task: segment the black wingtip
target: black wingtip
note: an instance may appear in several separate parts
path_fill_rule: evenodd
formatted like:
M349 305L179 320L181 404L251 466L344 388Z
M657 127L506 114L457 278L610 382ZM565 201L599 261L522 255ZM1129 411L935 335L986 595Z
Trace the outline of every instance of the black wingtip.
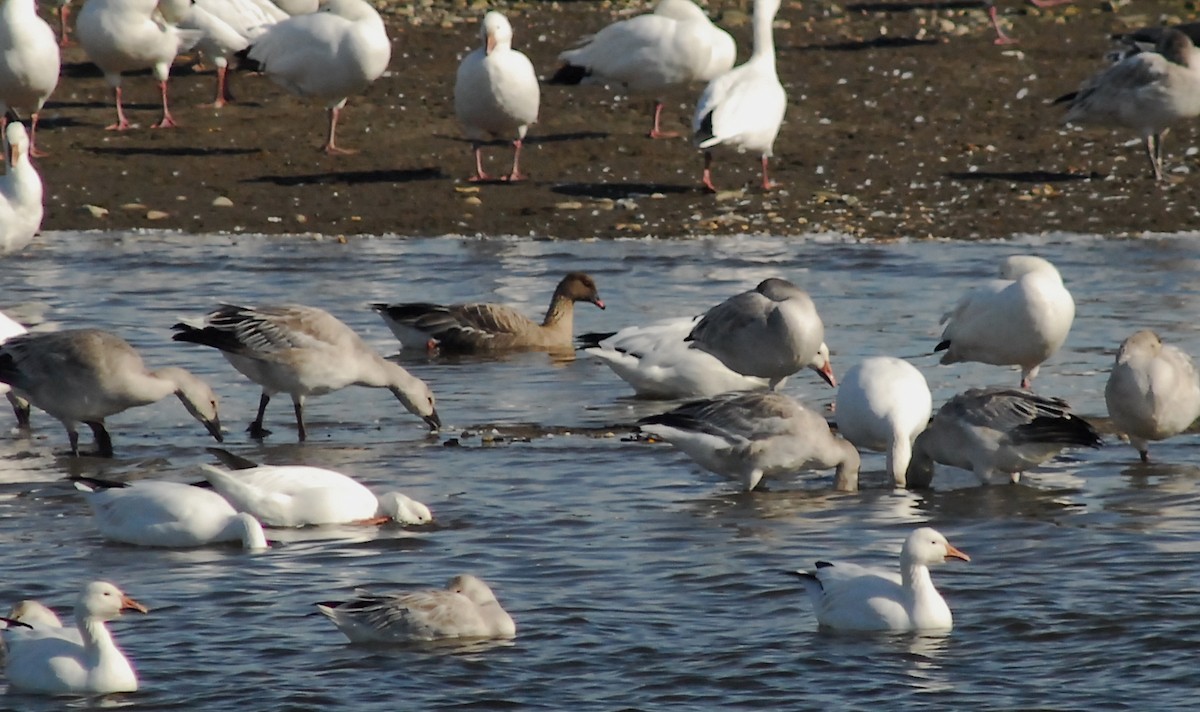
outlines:
M1079 92L1071 92L1060 96L1053 100L1051 104L1060 104L1074 102L1078 96Z
M947 340L943 340L937 344L934 348L934 353L947 350L950 346L951 341Z
M128 483L84 476L76 475L67 478L72 482L79 482L90 485L95 488L100 490L121 488L130 487Z
M587 332L576 337L577 349L596 348L600 347L600 342L612 337L617 332Z
M693 137L693 143L700 144L714 137L713 128L713 112L710 111L702 117L699 129L695 133Z
M566 63L560 67L547 83L553 85L578 85L592 73L585 67Z
M0 617L0 622L4 623L8 627L22 627L24 628L33 629L33 626L23 621L6 617Z

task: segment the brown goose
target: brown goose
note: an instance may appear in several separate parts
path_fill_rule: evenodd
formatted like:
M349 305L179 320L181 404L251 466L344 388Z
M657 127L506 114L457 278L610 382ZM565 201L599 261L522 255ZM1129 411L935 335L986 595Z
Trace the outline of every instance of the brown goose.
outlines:
M511 307L489 303L443 305L428 303L372 304L404 347L445 353L470 354L517 350L572 351L574 303L580 301L590 302L602 309L606 307L599 296L595 282L588 274L573 271L562 279L555 290L544 320L539 324Z

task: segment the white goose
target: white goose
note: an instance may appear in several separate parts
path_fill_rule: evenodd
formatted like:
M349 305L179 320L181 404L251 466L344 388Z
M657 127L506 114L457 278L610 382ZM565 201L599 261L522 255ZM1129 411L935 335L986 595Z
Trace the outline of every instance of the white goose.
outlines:
M729 34L712 23L702 10L689 0L658 0L653 12L613 23L595 34L582 40L579 46L561 53L558 58L565 63L550 80L551 84L614 83L636 92L658 93L670 87L701 81L707 82L729 71L736 60L736 44ZM662 99L655 99L653 122L649 138L674 138L678 133L661 131L660 120L663 104Z
M1073 414L1064 400L1042 396L1023 390L999 387L970 389L954 397L941 407L928 426L916 439L906 479L910 487L928 487L933 479L935 462L972 471L982 484L989 484L997 474L1008 475L1010 482L1017 483L1022 472L1053 457L1066 447L1101 447L1102 441L1096 430L1085 420Z
M1128 435L1130 443L1138 452L1143 462L1149 462L1149 442L1167 439L1184 431L1200 416L1200 378L1190 356L1175 346L1164 344L1154 331L1142 330L1128 337L1121 345L1106 384L1105 397L1108 412L1118 430Z
M34 157L46 155L36 147L36 131L40 112L45 102L57 85L60 67L60 53L53 29L36 13L36 0L5 0L0 7L0 116L11 110L17 113L27 113L31 116L30 152Z
M842 631L877 632L949 631L954 625L951 610L933 584L928 567L953 559L970 561L970 557L952 545L935 529L924 527L915 530L908 536L900 552L900 573L838 562L817 562L815 572L797 572L812 601L818 623L822 628Z
M1185 33L1169 28L1164 30L1154 52L1143 52L1128 57L1086 80L1079 90L1058 98L1055 103L1069 102L1069 107L1063 123L1091 123L1133 129L1142 139L1156 180L1163 180L1162 153L1162 139L1169 127L1184 120L1200 116L1200 52Z
M317 604L319 610L330 619L351 642L376 642L397 643L462 638L489 639L506 639L515 637L516 627L511 617L500 605L491 589L482 581L474 576L463 574L452 578L445 589L422 590L399 594L374 594L360 589L352 600L341 602L324 602Z
M314 307L295 305L257 307L222 305L206 316L202 327L181 323L175 325L174 341L195 343L219 349L234 368L263 388L258 412L249 429L252 437L260 438L270 433L262 427L265 410L272 394L283 392L291 395L300 441L307 439L302 407L307 396L329 393L351 385L386 388L412 413L423 419L433 431L441 424L435 408L433 394L425 383L372 349L348 326L326 311Z
M778 278L768 278L752 289L734 296L707 311L686 338L694 347L713 355L732 370L745 375L769 379L771 389L776 389L785 378L812 363L824 339L824 328L811 297L792 283Z
M94 434L99 457L113 457L112 443L104 422L105 418L135 407L155 403L172 394L176 395L190 414L202 423L215 440L222 441L216 396L205 383L185 369L169 367L149 372L138 352L120 336L96 329L73 329L56 332L32 333L15 336L0 344L0 381L9 384L18 395L58 419L67 430L72 454L78 455L78 423L86 423Z
M592 333L580 335L579 340L583 352L600 360L633 387L639 397L660 399L705 398L733 391L750 391L768 389L769 383L766 379L742 375L730 369L714 356L698 349L691 348L686 338L701 317L682 317L662 320L645 325L627 327L615 333ZM829 349L823 342L808 366L833 387L836 383L829 361Z
M465 56L457 71L454 95L456 117L473 143L476 171L470 180L474 182L490 179L482 166L482 143L490 137L515 135L513 167L506 179L511 182L524 179L519 170L519 157L528 126L537 120L540 101L540 87L532 64L526 55L512 48L513 30L505 15L492 11L486 14L481 26L483 45Z
M43 200L43 185L39 174L30 161L30 144L25 130L21 122L11 122L5 127L4 136L6 173L0 177L0 254L16 252L28 245L40 230L44 213Z
M117 122L105 128L121 131L132 127L122 108L121 73L150 68L159 83L163 116L153 128L165 128L177 126L168 107L167 84L171 65L179 52L195 44L201 38L198 32L180 30L158 11L158 0L87 0L76 21L76 35L88 58L100 68L114 91L117 114Z
M328 154L354 153L336 145L335 136L339 115L349 96L364 92L387 68L391 54L391 46L382 18L372 6L363 0L326 0L315 13L295 16L275 24L252 43L247 57L259 64L268 77L295 95L325 102L329 112L328 138L322 149Z
M30 424L30 404L25 400L13 392L11 387L6 383L0 382L0 392L6 396L13 408L19 428L28 428ZM0 345L10 338L28 332L23 325L0 312Z
M932 397L925 378L920 371L906 361L892 357L867 358L845 373L837 392L835 411L838 432L858 448L887 452L887 468L896 486L904 488L914 440L928 425L932 411Z
M323 468L298 465L280 466L260 465L225 452L209 449L226 463L233 462L242 468L232 472L202 463L208 483L237 510L249 514L266 526L289 527L359 523L376 524L392 521L406 525L426 524L433 520L429 507L398 492L390 492L377 497L371 490L347 475Z
M6 674L9 685L16 690L45 694L101 695L122 692L132 692L138 690L138 680L132 665L115 643L105 624L127 610L147 613L146 607L127 596L111 583L97 581L87 585L80 594L74 609L79 638L57 631L34 628L12 627L4 631L4 640L7 647Z
M737 477L746 492L755 489L764 476L804 471L835 468L835 488L844 491L857 490L860 458L853 445L832 433L824 418L784 395L769 391L756 393L730 393L711 399L693 401L669 412L640 419L637 424L641 431L667 440L705 468L722 475Z
M1064 343L1072 325L1075 312L1074 302L1057 269L1047 260L1035 256L1020 255L1007 257L1001 264L1000 279L991 279L967 292L952 310L941 317L945 327L935 351L945 351L940 363L978 362L995 365L1016 365L1021 367L1021 388L1030 388L1043 362L1059 350Z
M191 548L226 542L236 542L251 550L268 548L268 544L260 522L248 514L240 513L220 495L210 490L176 482L143 480L126 484L85 478L75 480L75 487L85 494L98 530L105 539L130 545L173 548Z
M709 149L719 145L734 146L741 152L754 151L761 155L763 190L769 190L775 186L768 176L768 160L773 154L773 144L782 124L787 104L786 94L777 74L772 25L781 0L755 0L753 14L753 53L747 62L713 79L701 95L693 120L693 140L704 152L705 161L702 182L703 187L710 192L716 193L711 177L712 153Z

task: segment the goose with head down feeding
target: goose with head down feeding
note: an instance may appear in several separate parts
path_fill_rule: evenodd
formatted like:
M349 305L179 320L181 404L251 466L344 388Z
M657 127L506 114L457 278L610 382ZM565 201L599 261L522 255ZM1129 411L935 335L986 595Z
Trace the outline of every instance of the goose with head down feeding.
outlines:
M317 603L319 611L329 618L350 641L356 643L401 643L453 639L508 639L516 636L516 627L512 618L500 605L491 589L481 580L469 574L461 574L450 580L445 589L433 589L394 594L376 594L361 590L349 601Z
M353 385L388 389L409 412L419 417L434 431L442 425L435 407L434 397L427 384L397 364L385 359L365 343L355 331L331 314L319 308L301 305L283 305L255 307L224 304L206 315L202 327L178 322L173 340L218 348L234 368L262 388L258 412L248 429L252 437L260 438L270 434L263 426L265 410L272 394L281 392L291 394L300 442L308 438L302 410L308 395L321 395Z
M637 422L639 430L670 442L706 469L723 475L737 477L745 491L755 490L764 476L835 468L835 489L852 492L858 488L860 456L852 444L832 433L824 418L788 397L772 391L751 393L730 393L710 399L694 401L666 413L643 418Z
M574 306L576 302L588 302L605 309L593 277L581 272L572 272L563 277L555 289L545 316L540 324L511 307L492 303L472 303L448 305L428 303L376 303L371 305L405 348L448 354L482 354L509 351L570 351L572 347Z
M94 434L98 457L113 457L112 441L105 426L105 418L135 407L155 403L172 394L176 395L190 414L202 423L215 440L222 441L216 396L208 385L186 370L178 367L168 367L152 371L148 370L137 350L117 335L97 329L73 329L56 332L30 333L15 336L0 344L0 381L9 384L18 395L58 419L67 430L72 454L79 455L77 424L86 423Z
M1200 417L1200 378L1190 356L1175 346L1164 344L1155 332L1142 329L1124 340L1117 354L1105 388L1105 400L1108 412L1116 428L1128 436L1130 444L1137 450L1142 461L1149 462L1149 442L1164 440L1183 432Z
M990 279L967 292L941 320L945 327L935 351L945 351L940 363L978 362L995 365L1015 365L1021 367L1021 388L1030 388L1043 362L1057 352L1065 342L1074 319L1075 304L1058 271L1049 261L1036 256L1019 255L1006 258L1001 264L999 279Z
M103 695L120 692L135 692L138 688L138 679L133 667L115 642L105 623L126 611L148 612L146 607L127 596L111 583L97 581L87 585L80 594L75 607L75 616L79 638L53 631L11 624L4 632L4 641L7 647L6 675L9 686L18 691L51 695Z
M914 529L901 548L899 573L847 563L818 561L814 572L796 571L812 601L819 626L825 629L853 632L949 631L954 623L951 610L932 582L929 567L954 559L970 562L970 557L949 543L941 533L929 527Z
M713 397L727 392L763 390L769 387L768 379L742 375L730 369L709 353L691 347L685 339L701 317L683 317L663 320L644 325L627 327L617 332L582 334L578 340L582 352L600 360L633 387L638 397L661 399L702 398ZM828 347L823 342L807 367L814 371L829 385L835 387L837 383L829 362L830 356Z
M932 411L932 397L924 376L908 362L892 357L872 357L864 360L845 373L839 386L835 403L835 416L839 433L858 448L887 452L887 468L896 487L904 487L914 441L928 424Z

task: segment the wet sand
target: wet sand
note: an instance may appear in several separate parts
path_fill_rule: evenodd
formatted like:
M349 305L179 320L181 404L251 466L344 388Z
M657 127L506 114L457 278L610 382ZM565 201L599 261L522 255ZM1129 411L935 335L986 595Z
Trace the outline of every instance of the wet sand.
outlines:
M775 25L779 73L790 98L787 117L774 149L773 176L783 186L767 194L758 186L758 157L719 150L713 179L722 192L713 196L698 188L702 157L686 137L700 85L669 93L663 126L683 131L685 139L648 140L650 96L628 97L601 87L543 86L540 122L532 127L521 165L531 179L517 184L470 184L471 152L453 117L452 88L458 61L476 43L481 7L438 5L384 12L394 49L389 71L363 96L351 97L339 128L339 145L360 150L357 155L329 157L318 151L326 126L325 108L293 98L264 77L240 73L232 84L238 101L219 110L198 106L212 98L213 76L183 57L171 79L172 110L181 128L157 131L157 88L149 75L128 76L124 82L127 111L136 128L119 134L103 130L115 117L107 84L76 45L64 53L64 77L44 113L38 144L52 155L36 161L46 186L45 229L175 229L192 232L442 235L514 235L565 238L841 231L872 238L924 237L985 238L1059 230L1113 234L1188 230L1200 225L1200 157L1194 125L1178 126L1165 141L1170 182L1153 182L1143 150L1130 132L1061 129L1062 107L1047 104L1102 66L1112 32L1161 21L1192 19L1185 2L1081 2L1043 11L1012 0L1001 0L1002 20L1020 44L997 47L980 4L957 2L863 2L834 7L824 2L785 2ZM543 80L554 73L557 53L582 36L635 11L634 6L581 2L512 4L502 7L515 26L515 46L529 55ZM749 23L740 5L729 3L710 8L739 43L739 62L750 54ZM510 147L491 147L488 164L498 173L512 160Z

